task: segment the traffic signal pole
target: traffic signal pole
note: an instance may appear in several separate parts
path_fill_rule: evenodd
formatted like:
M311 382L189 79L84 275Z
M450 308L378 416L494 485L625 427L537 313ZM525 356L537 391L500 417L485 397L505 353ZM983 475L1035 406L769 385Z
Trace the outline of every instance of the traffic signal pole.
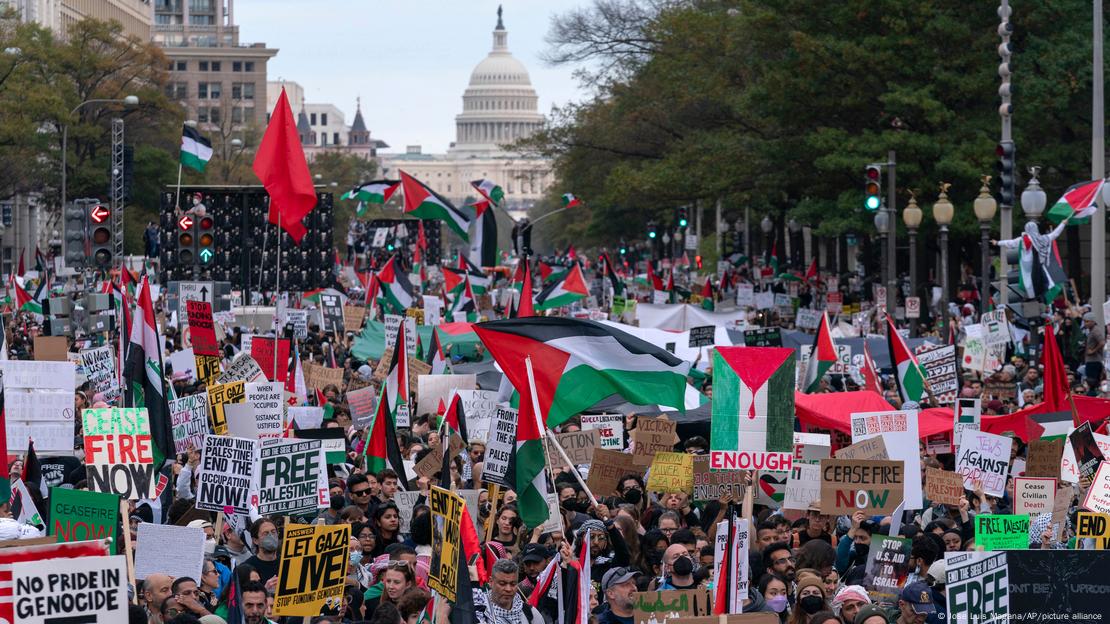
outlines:
M887 254L890 264L887 271L886 296L886 308L888 314L893 314L896 306L897 269L896 220L897 213L896 204L896 151L891 149L888 153L888 160L887 164L888 174L887 202L888 218Z
M1000 19L999 32L1002 42L999 47L1000 62L999 73L1002 83L999 90L1002 100L999 110L1001 121L1001 145L1012 145L1012 109L1010 85L1010 37L1012 26L1009 17L1011 13L1008 0L1001 0L998 12ZM1003 201L999 202L1000 214L1000 239L1011 239L1013 234L1012 209L1016 184L1013 176L1010 176L1010 189L1003 188L1000 194ZM1005 252L1000 252L1000 303L1004 305L1008 303L1008 293L1009 287L1007 282L1008 268ZM1003 186L1007 184L1004 177L1000 181ZM985 309L986 301L981 303L981 309Z

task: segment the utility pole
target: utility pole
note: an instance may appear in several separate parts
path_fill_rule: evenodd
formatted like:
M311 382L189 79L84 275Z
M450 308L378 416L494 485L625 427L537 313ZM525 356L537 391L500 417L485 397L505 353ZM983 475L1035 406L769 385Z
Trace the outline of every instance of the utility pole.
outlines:
M1011 58L1010 40L1013 28L1010 18L1011 10L1008 0L1000 0L998 11L1000 21L998 32L1001 38L1001 43L998 49L1000 58L998 73L1001 79L999 90L1002 102L999 108L1001 123L1001 136L1000 149L1012 148L1012 94L1010 82L1011 72L1010 62ZM1012 217L1012 209L1015 199L1016 177L1016 163L1013 174L1007 184L1005 173L1000 179L1002 186L1000 196L1002 200L999 204L1000 210L1000 239L1011 239L1013 234ZM1008 303L1008 292L1009 288L1007 278L1008 270L1006 254L1000 252L1000 303L1004 305ZM1101 33L1101 22L1097 20L1097 27ZM1099 4L1101 0L1094 0Z
M897 211L896 206L896 155L895 150L889 150L887 166L888 174L888 194L886 210L888 211L888 218L887 255L890 265L887 272L886 295L887 314L894 315L896 304L897 269L896 222Z
M1105 177L1105 145L1103 42L1103 0L1093 0L1093 84L1092 123L1092 179L1100 180ZM1096 198L1097 210L1092 220L1091 243L1091 290L1090 303L1099 327L1105 327L1105 321L1102 305L1106 298L1106 221L1105 206L1100 192Z

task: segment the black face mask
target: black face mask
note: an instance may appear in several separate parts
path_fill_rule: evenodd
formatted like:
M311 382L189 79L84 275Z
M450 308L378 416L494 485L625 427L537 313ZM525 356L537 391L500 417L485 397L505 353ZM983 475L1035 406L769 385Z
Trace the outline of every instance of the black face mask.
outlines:
M855 555L855 559L861 563L866 559L869 552L869 544L855 544L853 547Z
M562 502L562 508L568 511L583 512L588 507L581 502L576 499L572 498L566 500Z
M638 489L632 488L623 493L623 499L627 504L637 505L641 502L643 493Z
M675 575L680 576L685 576L690 575L693 571L693 562L689 557L683 556L676 559L671 566Z
M805 613L812 615L823 609L825 605L824 599L819 596L810 595L802 598L797 602Z

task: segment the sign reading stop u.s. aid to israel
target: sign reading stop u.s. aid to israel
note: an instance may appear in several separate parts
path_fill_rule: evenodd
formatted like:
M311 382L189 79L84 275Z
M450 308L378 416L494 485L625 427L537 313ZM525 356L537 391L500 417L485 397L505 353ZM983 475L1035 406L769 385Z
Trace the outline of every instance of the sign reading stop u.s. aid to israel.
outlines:
M795 356L793 349L772 347L720 347L714 351L712 421L710 463L711 469L749 469L779 471L788 471L792 468L793 440Z

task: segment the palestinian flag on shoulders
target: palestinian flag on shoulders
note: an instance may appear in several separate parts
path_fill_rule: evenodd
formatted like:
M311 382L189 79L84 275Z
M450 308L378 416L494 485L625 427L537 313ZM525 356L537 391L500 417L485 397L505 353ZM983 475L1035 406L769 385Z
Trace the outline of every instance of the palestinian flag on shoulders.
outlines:
M801 389L803 393L815 393L820 387L820 381L837 360L837 350L832 340L830 327L827 312L823 312L821 322L814 340L813 347L807 366Z
M570 193L566 193L561 196L563 207L565 209L571 208L582 205L582 202L574 195Z
M588 297L589 291L580 267L576 265L569 270L564 278L546 286L537 297L535 303L535 310L545 310L565 306Z
M140 284L130 337L123 374L125 385L125 407L145 408L148 413L155 472L159 470L165 460L174 460L175 453L170 416L164 385L161 343L156 325L150 287L145 275ZM152 491L156 484L150 483Z
M615 394L636 405L658 405L685 409L686 379L690 364L661 348L606 324L586 320L563 317L531 317L492 321L474 325L475 330L489 352L521 395L521 425L529 421L524 417L524 407L530 404L525 358L530 357L534 368L538 402L548 427L556 427L605 398Z
M498 205L503 201L505 193L503 189L493 181L485 179L471 181L472 187L476 190L487 200Z
M212 157L213 153L212 144L207 138L203 137L197 129L186 124L183 128L180 153L180 164L191 168L199 172L203 172L207 163Z
M1055 224L1059 224L1065 219L1070 217L1069 225L1087 224L1097 209L1096 201L1102 191L1106 180L1095 180L1076 184L1067 189L1061 197L1045 214L1046 219Z
M414 291L406 273L398 265L397 256L393 255L376 275L379 291L378 297L383 306L388 305L394 314L404 314L406 309L412 307L415 299Z
M353 199L370 204L383 204L389 201L400 185L400 181L396 180L374 180L354 187L342 195L339 199Z
M894 325L892 317L887 315L887 331L888 345L890 352L890 359L895 369L895 376L902 402L911 401L919 403L926 390L926 378L923 370Z
M436 219L442 221L464 241L469 242L468 233L470 220L465 213L457 208L448 200L434 191L425 184L403 171L400 171L401 183L404 195L404 215L426 219Z

